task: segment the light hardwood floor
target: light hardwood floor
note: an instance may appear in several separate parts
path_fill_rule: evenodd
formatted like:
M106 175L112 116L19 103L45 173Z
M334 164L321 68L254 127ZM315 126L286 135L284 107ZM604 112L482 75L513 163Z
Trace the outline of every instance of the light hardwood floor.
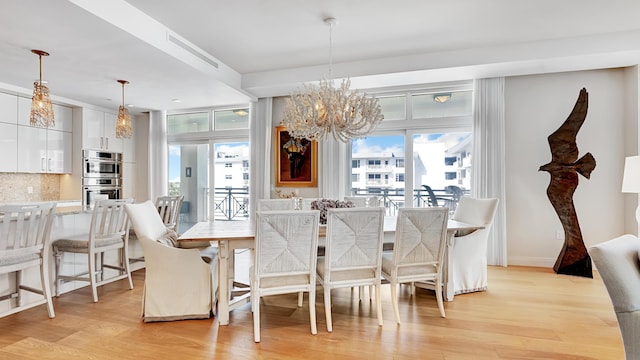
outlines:
M601 280L557 275L549 268L506 267L489 267L489 291L458 296L451 302L445 304L447 318L440 318L433 292L419 289L412 298L406 285L399 290L402 325L396 325L390 300L389 285L382 285L384 326L378 327L373 303L358 301L356 293L346 289L333 290L333 334L326 331L321 291L319 286L316 306L318 330L316 337L310 334L306 296L304 308L297 308L295 294L266 298L262 307L262 342L257 344L253 341L251 312L248 304L232 312L229 326L220 327L215 319L144 324L139 316L145 270L134 271L134 290L129 290L124 280L100 288L100 301L94 304L87 288L63 295L54 301L57 318L48 320L46 308L42 306L0 319L0 359L318 359L624 359L624 353L615 315Z

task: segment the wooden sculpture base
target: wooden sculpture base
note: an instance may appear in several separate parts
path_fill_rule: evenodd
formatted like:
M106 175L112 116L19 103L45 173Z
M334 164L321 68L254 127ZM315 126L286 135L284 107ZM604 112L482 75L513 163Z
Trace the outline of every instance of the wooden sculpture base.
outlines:
M587 277L588 278L593 278L592 265L592 261L585 248L579 249L563 246L563 247L554 266L554 271L558 274Z

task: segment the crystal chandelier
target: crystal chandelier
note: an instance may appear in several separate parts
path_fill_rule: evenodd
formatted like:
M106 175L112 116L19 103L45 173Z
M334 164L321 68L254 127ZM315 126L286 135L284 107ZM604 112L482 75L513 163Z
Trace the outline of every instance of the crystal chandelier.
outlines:
M320 80L319 86L309 85L304 85L304 91L295 91L286 101L283 118L281 122L293 138L303 138L311 140L321 140L331 133L337 141L346 142L353 138L358 138L366 135L376 128L383 119L382 111L377 99L349 90L350 84L350 79L343 80L340 87L335 88L331 79L332 71L332 32L333 26L337 21L333 18L326 18L324 22L330 26L329 44L330 42L329 79Z
M132 127L130 115L128 110L125 106L124 95L124 86L130 82L123 80L117 80L122 86L122 104L119 108L119 110L116 125L116 138L131 138L132 134Z
M49 53L41 50L31 50L31 52L39 56L39 64L40 72L39 81L34 83L34 87L30 115L30 125L38 127L55 127L55 122L54 115L48 87L42 83L42 56L49 56Z

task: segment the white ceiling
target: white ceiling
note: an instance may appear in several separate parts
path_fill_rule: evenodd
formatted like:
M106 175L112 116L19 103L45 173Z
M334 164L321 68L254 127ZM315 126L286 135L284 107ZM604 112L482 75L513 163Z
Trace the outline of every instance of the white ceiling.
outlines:
M31 91L31 84L38 76L38 58L29 51L36 48L47 51L52 55L43 59L43 73L56 100L72 104L83 103L116 109L121 101L121 88L116 79L127 79L126 102L135 105L132 111L205 107L245 103L258 97L284 95L308 82L314 82L328 74L329 48L329 27L322 22L329 15L338 19L333 31L333 77L352 77L352 88L368 89L489 77L634 65L640 63L640 2L635 0L540 0L536 1L484 0L433 1L429 0L234 0L127 0L2 0L0 7L0 88L25 94ZM196 47L218 65L217 69L167 40L168 34Z

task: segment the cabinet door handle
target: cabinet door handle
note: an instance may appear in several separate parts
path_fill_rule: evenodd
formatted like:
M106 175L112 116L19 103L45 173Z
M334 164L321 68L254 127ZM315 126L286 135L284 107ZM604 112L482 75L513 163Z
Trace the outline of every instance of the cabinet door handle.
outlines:
M109 138L107 137L105 137L106 147L106 149L109 149L109 145L108 142Z
M46 170L45 167L45 159L43 156L41 159L41 171L45 171Z
M52 160L50 157L48 160L47 168L48 166L48 171L52 171L52 167L51 162L52 164Z
M100 147L102 150L103 146L103 142L104 138L102 137L100 137Z

